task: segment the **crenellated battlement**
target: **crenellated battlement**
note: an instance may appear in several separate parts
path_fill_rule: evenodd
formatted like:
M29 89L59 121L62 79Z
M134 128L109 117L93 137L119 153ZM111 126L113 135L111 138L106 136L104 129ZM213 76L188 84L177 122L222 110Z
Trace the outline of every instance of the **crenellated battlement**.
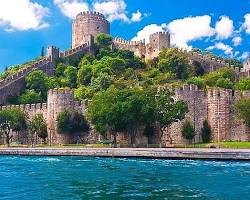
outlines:
M234 65L230 65L223 60L219 59L212 58L206 55L200 54L202 53L194 52L189 52L184 50L180 50L184 53L188 54L190 58L196 60L200 61L204 63L205 62L211 63L213 65L218 65L224 67L234 67Z
M95 11L91 12L93 11L86 11L82 12L81 11L78 15L77 13L76 19L87 16L91 16L96 17L105 18L105 16L101 13Z
M63 52L60 52L60 58L66 58L73 55L83 51L86 50L88 50L89 46L86 42L85 44L83 44L79 46L72 49L67 50Z
M170 33L168 32L156 32L152 34L148 37L154 37L159 35L164 36L170 36Z
M123 45L134 46L141 45L139 44L145 45L145 40L138 41L134 41L126 40L122 38L118 37L114 37L113 40L114 43Z
M57 94L55 95L62 94L68 94L72 95L73 93L74 92L70 89L66 88L54 88L56 89L52 89L48 91L48 95L52 95Z
M16 108L21 108L19 109L23 110L27 112L36 111L40 111L44 110L45 112L47 109L47 103L38 103L36 104L27 104L13 105L1 106L0 109L1 110Z
M50 59L48 58L44 58L40 60L22 69L16 73L11 75L4 79L0 80L0 88L2 88L11 83L25 76L32 71L36 69L40 69L41 68L45 65L50 63Z

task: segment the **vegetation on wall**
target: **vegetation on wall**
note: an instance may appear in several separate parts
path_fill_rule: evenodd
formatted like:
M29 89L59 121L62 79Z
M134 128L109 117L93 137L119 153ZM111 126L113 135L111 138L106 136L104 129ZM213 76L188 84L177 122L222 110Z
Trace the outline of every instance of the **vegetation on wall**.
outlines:
M67 110L65 110L58 114L57 119L57 129L58 133L63 134L79 134L83 132L87 132L89 129L89 125L86 119L81 113L75 112L71 112Z
M250 99L248 98L244 98L240 99L237 103L235 107L237 112L240 119L244 120L246 124L247 124L249 128L250 126Z

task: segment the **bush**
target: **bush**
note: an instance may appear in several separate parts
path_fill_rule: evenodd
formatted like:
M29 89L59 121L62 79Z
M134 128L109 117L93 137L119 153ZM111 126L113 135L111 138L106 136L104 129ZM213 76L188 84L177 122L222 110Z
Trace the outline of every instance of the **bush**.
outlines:
M192 84L197 85L199 89L201 89L205 88L205 82L202 78L198 77L193 77L187 80L187 84Z
M195 130L193 126L190 121L185 121L182 127L182 135L185 139L190 140L192 140L194 138L195 134Z
M237 87L235 88L241 91L243 91L250 90L250 78L244 78L246 79L241 79L236 85L235 87Z
M211 127L206 119L203 123L203 127L201 131L201 134L203 143L209 143L211 140Z
M203 77L205 81L208 86L216 86L217 81L222 78L224 79L228 79L232 82L234 82L236 77L236 74L234 70L230 68L224 67L226 68L221 68L215 71L211 72L207 74Z
M239 118L244 120L248 127L250 127L250 98L241 98L236 104L235 106L237 114Z
M96 40L96 45L99 47L107 47L111 44L112 40L112 36L104 33L101 33L97 35Z
M230 80L231 79L225 78L227 79L223 78L219 78L216 82L216 87L230 89L232 89L234 85Z
M70 112L67 110L65 110L60 113L59 114L57 118L57 129L58 133L63 134L72 134L80 132L85 132L89 130L89 125L86 119L81 113L75 112Z

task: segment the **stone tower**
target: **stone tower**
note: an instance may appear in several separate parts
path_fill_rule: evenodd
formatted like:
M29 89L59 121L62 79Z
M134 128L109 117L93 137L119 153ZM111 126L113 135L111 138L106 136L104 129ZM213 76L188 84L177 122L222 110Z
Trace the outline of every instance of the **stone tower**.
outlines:
M153 58L157 57L162 50L166 48L170 48L170 33L166 32L156 32L158 33L151 34L149 37L149 44L147 44L146 51L146 58Z
M66 143L69 142L67 137L64 136L57 133L57 122L56 120L59 113L66 109L71 111L76 109L76 103L74 100L73 91L68 89L53 89L48 91L48 98L47 103L48 101L47 110L47 120L49 136L49 141L50 141L54 144Z
M249 59L245 60L245 62L243 64L243 70L246 71L250 70L250 59Z
M104 15L97 12L82 12L78 14L73 22L72 27L72 48L74 48L88 42L89 41L89 37L90 35L94 37L94 38L100 33L104 33L109 34L110 32L110 26L109 22L105 19Z

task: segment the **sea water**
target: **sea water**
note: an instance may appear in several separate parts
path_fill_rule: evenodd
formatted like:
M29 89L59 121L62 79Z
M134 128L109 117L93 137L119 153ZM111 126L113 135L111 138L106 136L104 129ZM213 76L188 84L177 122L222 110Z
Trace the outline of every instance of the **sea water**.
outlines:
M233 199L237 200L244 199L250 199L250 162L231 162L191 160L166 160L144 159L93 158L89 157L38 157L0 156L0 200L30 200L49 199L54 200L58 199L63 200L98 199L108 200L117 199L150 199L154 200L161 199L200 199L204 200L209 199Z

